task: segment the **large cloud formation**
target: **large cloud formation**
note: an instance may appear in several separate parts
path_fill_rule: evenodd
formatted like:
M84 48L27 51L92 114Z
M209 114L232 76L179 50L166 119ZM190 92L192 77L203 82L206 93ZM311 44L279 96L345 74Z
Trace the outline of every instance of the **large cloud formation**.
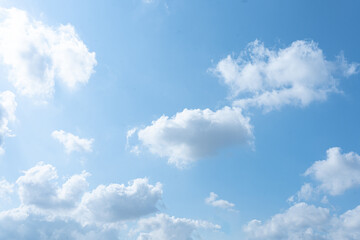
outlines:
M159 214L153 217L143 219L143 217L158 211L157 207L162 198L162 186L159 182L152 186L146 178L140 178L130 181L127 185L119 184L100 185L88 192L89 184L86 179L91 175L84 171L69 177L60 185L56 167L40 162L35 166L23 172L23 175L18 178L15 184L11 184L4 179L0 180L0 186L6 188L0 191L0 198L10 198L13 192L17 192L21 203L19 207L0 212L0 239L60 239L93 240L102 239L107 240L118 239L177 239L181 240L190 239L197 229L219 229L219 226L203 221L171 217L164 214ZM126 225L129 221L136 224L137 228L129 231ZM167 236L176 236L171 238Z
M0 8L0 59L3 64L8 67L9 74L8 78L20 94L32 97L37 97L45 99L53 95L54 90L55 80L58 80L70 89L74 89L78 85L87 83L91 75L94 71L93 69L96 64L95 53L89 51L85 44L80 39L73 26L69 24L56 27L48 26L40 21L34 20L28 16L26 12L15 8L8 9Z
M348 63L341 54L335 61L329 61L315 42L311 41L296 41L286 48L280 49L267 49L261 41L256 40L248 45L238 58L234 58L230 55L218 62L215 68L211 70L232 90L232 107L225 107L217 111L196 109L191 110L185 109L172 117L164 116L152 122L152 124L138 131L136 135L141 144L146 147L154 154L168 158L168 162L179 167L183 167L194 161L214 154L221 149L228 146L252 144L254 138L249 118L243 114L244 110L248 111L250 107L258 107L266 111L280 108L285 105L306 106L315 101L325 101L329 94L339 92L339 79L358 73L360 64L354 63ZM130 148L132 152L139 153L141 147L137 145ZM134 130L130 130L127 136L135 134Z
M292 206L283 213L276 214L264 223L258 220L251 220L244 228L244 230L247 234L248 239L279 240L285 240L289 239L298 240L340 240L354 240L360 238L360 205L353 209L347 211L338 217L336 216L332 216L329 209L312 205L302 202L300 202Z
M231 88L233 96L239 98L232 104L242 108L247 108L251 106L262 107L267 111L274 109L278 109L285 105L291 105L306 106L314 101L318 101L325 100L330 92L337 92L338 77L353 75L358 72L358 64L354 63L348 64L342 55L335 61L328 61L325 57L322 51L315 42L298 40L294 42L289 46L282 49L274 50L266 48L260 41L256 40L248 45L247 49L241 53L239 57L235 59L230 55L220 61L213 71Z
M198 159L212 155L222 148L227 146L242 145L251 143L253 139L252 128L249 118L243 116L241 109L235 108L223 107L225 108L215 111L208 109L203 110L197 109L190 110L186 109L172 117L162 116L157 120L152 122L152 125L138 131L138 137L142 144L149 148L151 152L162 157L167 157L169 163L174 164L178 167L181 168Z

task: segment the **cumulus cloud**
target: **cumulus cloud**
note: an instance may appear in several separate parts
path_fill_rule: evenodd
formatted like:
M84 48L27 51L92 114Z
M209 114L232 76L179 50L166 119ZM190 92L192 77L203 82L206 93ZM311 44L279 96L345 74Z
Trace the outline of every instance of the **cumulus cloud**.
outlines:
M128 185L120 184L99 185L91 191L87 191L89 185L86 179L90 174L86 172L69 177L63 184L59 184L59 178L55 167L41 162L35 166L23 172L23 175L18 178L15 185L21 202L19 207L0 212L0 239L56 239L93 240L102 239L106 240L121 239L132 239L181 240L196 239L198 230L220 229L220 226L204 221L171 217L165 214L157 214L152 217L140 218L157 211L157 205L162 197L162 187L159 182L152 186L146 178L141 178L130 181ZM138 220L130 232L126 224L128 220ZM14 185L3 180L0 184L13 189Z
M220 226L205 221L195 220L183 218L177 218L163 214L157 214L156 216L145 219L139 220L137 229L133 231L138 234L137 240L175 240L180 240L201 239L200 237L198 238L195 234L197 229L211 229L215 230L220 229Z
M54 166L40 162L35 166L25 171L23 176L19 177L16 182L18 190L19 197L23 206L31 207L32 209L48 211L56 215L67 209L73 212L67 215L72 215L74 219L85 224L102 223L112 223L137 218L157 211L156 207L162 196L162 188L160 182L154 186L148 183L148 179L136 179L130 182L128 186L121 184L100 185L91 192L87 192L89 185L86 179L90 174L84 171L80 174L74 175L69 178L60 186L58 182L58 176Z
M185 109L172 117L164 116L155 121L149 126L138 130L137 135L142 144L148 148L154 154L168 158L168 162L180 168L184 167L192 162L201 158L213 155L220 149L227 146L244 145L252 143L253 139L252 127L249 118L243 116L241 109L225 107L217 111L196 109L191 110Z
M303 239L323 239L324 233L330 224L331 217L328 209L314 206L301 202L291 207L283 213L277 214L271 218L271 219L264 223L258 220L251 220L244 228L244 230L247 234L249 239L268 239L266 240L275 239L277 240L288 239L298 240Z
M111 184L107 186L101 185L99 186L91 192L85 194L81 203L81 214L84 218L85 221L108 223L138 218L145 215L158 211L156 205L161 200L162 194L162 186L159 182L154 186L149 184L147 178L139 178L141 179L136 179L130 182L128 186L117 184Z
M96 64L95 53L89 51L85 44L81 40L77 34L73 26L69 24L56 27L48 26L42 22L33 19L24 11L14 8L8 9L4 8L0 8L0 58L2 63L7 67L9 72L8 79L14 86L19 93L31 97L37 97L44 99L51 97L54 93L55 79L69 88L74 89L79 85L86 84L94 71L93 69Z
M16 182L18 187L18 194L23 205L27 205L34 206L40 209L47 209L54 210L60 208L74 208L80 201L88 186L86 178L90 173L84 172L81 174L71 176L60 188L57 182L58 176L55 168L51 165L40 162L35 166L24 172L24 175L18 178Z
M16 119L15 115L15 111L17 106L17 104L15 100L15 94L10 91L0 92L0 154L4 152L4 150L2 147L4 137L13 136L12 132L11 131L8 126L9 122L14 122Z
M68 133L62 130L56 130L51 133L53 138L57 140L62 144L64 145L66 153L70 154L71 152L78 151L78 152L82 151L91 152L92 150L92 145L94 141L93 137L90 139L80 138L77 136L70 133Z
M236 205L234 204L222 199L218 199L218 195L211 191L209 197L205 199L205 201L207 204L212 206L231 210Z
M326 99L329 93L338 92L338 77L345 76L347 77L359 72L359 64L355 63L347 63L346 59L341 54L336 61L328 61L325 57L322 51L314 41L295 41L288 47L276 50L267 48L260 41L255 40L242 52L238 58L234 58L230 55L220 61L212 71L217 75L231 88L233 97L239 97L232 105L243 108L247 108L253 106L262 107L267 111L274 109L278 109L285 105L291 105L306 106L314 101L321 101Z
M292 206L283 213L276 214L270 219L264 223L258 220L251 220L244 228L244 230L247 235L247 239L282 240L288 239L301 240L317 240L321 239L326 240L342 240L359 239L360 235L360 205L346 212L339 216L331 215L329 209L306 204L303 201Z
M324 191L332 195L337 195L341 194L346 190L350 188L355 187L360 185L360 156L353 152L345 153L341 153L341 149L336 147L327 150L327 160L316 161L310 168L306 170L305 175L311 176L320 183L319 188Z

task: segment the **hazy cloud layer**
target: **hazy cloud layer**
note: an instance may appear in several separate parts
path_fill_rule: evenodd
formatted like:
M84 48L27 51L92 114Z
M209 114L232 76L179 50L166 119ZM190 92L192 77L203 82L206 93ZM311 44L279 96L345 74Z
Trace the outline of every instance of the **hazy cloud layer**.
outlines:
M15 112L17 105L16 101L15 100L15 94L10 91L0 92L0 154L4 152L4 150L2 146L3 144L4 138L9 136L13 136L12 132L11 131L8 126L9 122L14 122L16 119Z

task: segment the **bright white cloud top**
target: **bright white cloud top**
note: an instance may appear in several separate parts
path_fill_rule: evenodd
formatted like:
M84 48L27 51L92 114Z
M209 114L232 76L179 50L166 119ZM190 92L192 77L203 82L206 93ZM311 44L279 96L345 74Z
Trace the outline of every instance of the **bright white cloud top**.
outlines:
M214 207L218 207L220 208L232 210L235 205L235 204L222 199L218 199L218 195L213 192L210 192L210 196L205 199L205 203Z
M326 240L349 239L358 239L360 236L360 205L353 209L347 211L338 217L330 215L330 209L319 207L302 202L300 202L292 206L283 213L276 214L264 223L258 220L252 220L244 227L244 231L247 233L248 239L276 240L283 239L306 239L310 240L321 239Z
M94 141L93 137L89 139L79 137L70 133L68 133L62 130L56 130L52 132L51 136L62 144L64 145L66 153L70 154L71 152L78 151L78 152L83 151L88 152L92 152L92 145Z
M61 25L57 27L48 26L42 22L31 18L26 12L15 8L8 9L0 8L0 59L3 64L8 67L8 78L16 89L18 93L31 97L37 97L44 100L52 96L54 92L55 80L60 80L58 81L71 89L75 88L79 85L86 84L94 71L93 69L96 64L95 53L89 51L85 44L80 39L72 25Z
M329 93L338 92L337 86L338 82L337 76L349 76L358 72L358 64L354 63L348 64L343 57L339 57L338 60L333 62L326 59L322 51L315 42L298 40L292 43L289 47L276 50L266 48L260 41L256 40L248 45L248 48L235 59L230 55L220 61L213 71L231 88L233 97L240 97L232 104L242 108L247 108L252 106L264 108L267 111L274 109L278 109L285 105L291 105L306 106L315 101L325 101Z
M342 194L346 190L360 185L360 156L353 152L342 154L340 148L336 147L327 150L327 159L315 162L310 168L306 170L305 175L311 176L320 183L320 189L332 195L338 195Z
M157 120L152 122L152 125L148 126L143 129L138 130L138 137L142 144L148 148L153 153L162 157L168 158L168 162L180 168L184 167L193 162L201 158L210 156L216 153L219 149L229 146L235 146L251 144L253 140L252 128L249 118L243 116L241 109L236 108L225 107L217 111L196 109L190 110L186 109L172 117L162 116Z
M99 185L93 191L88 191L89 185L86 179L90 174L84 171L80 174L73 175L60 184L56 168L51 165L40 162L35 166L23 172L23 175L18 178L15 186L4 179L0 181L0 186L5 186L6 194L12 193L15 187L21 202L21 206L0 213L0 238L7 238L12 235L17 239L39 239L43 238L50 239L68 238L73 239L113 239L121 233L127 234L125 225L127 221L140 219L137 224L137 228L130 231L131 235L139 236L137 239L175 239L184 240L189 239L197 229L220 229L220 226L204 221L171 217L165 214L158 214L153 217L141 219L141 217L157 212L163 193L162 186L159 182L152 186L146 178L135 179L126 185L120 184ZM35 231L33 226L37 226Z

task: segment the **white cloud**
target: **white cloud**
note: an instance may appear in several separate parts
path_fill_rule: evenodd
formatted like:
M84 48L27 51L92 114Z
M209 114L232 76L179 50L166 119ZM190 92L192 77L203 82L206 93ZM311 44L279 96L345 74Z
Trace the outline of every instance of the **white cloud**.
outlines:
M244 230L247 235L247 239L286 240L284 239L301 240L353 240L360 238L360 205L351 210L346 211L346 212L338 217L330 214L330 210L326 208L318 207L301 202L292 206L283 213L277 214L264 223L258 220L251 220L244 228Z
M76 151L82 151L91 152L92 150L92 145L94 141L94 139L93 138L89 139L81 138L70 133L68 133L62 130L56 130L51 133L53 138L58 140L58 141L64 145L66 153L70 154L71 152Z
M32 97L37 97L44 99L51 97L54 91L55 80L58 80L72 90L78 85L87 83L91 75L94 71L93 69L96 64L95 56L95 52L89 52L86 46L80 39L76 33L73 26L69 24L56 27L48 26L41 22L34 20L28 16L26 12L15 8L8 9L0 8L0 58L3 64L8 67L9 73L8 78L20 94Z
M78 175L74 175L67 180L60 188L56 181L58 177L55 167L49 164L39 163L36 166L24 172L24 175L18 178L16 182L18 186L18 191L20 199L23 205L27 205L34 206L40 209L46 209L55 210L59 208L75 208L80 201L88 186L86 179L89 175L86 171Z
M174 116L170 118L167 116L163 116L148 126L143 129L138 130L138 137L141 142L145 146L154 154L168 158L168 162L175 165L180 168L185 166L194 161L200 158L210 156L216 153L221 148L233 145L242 145L252 143L253 138L252 129L249 118L243 116L241 109L225 107L216 111L208 109L203 110L197 109L191 110L185 109Z
M241 97L232 104L235 106L246 108L252 106L262 107L267 111L280 108L284 105L293 105L306 106L314 101L321 101L326 99L329 93L334 92L338 92L337 85L337 75L345 76L349 76L358 72L359 63L348 64L342 55L338 59L338 61L328 61L317 44L311 41L295 41L287 48L275 50L269 49L264 47L263 43L256 40L248 45L248 47L236 60L230 55L221 60L213 71L231 88L233 96Z
M101 185L99 186L91 192L85 194L81 203L81 214L84 218L84 221L98 222L103 223L108 223L134 219L157 211L157 203L161 200L162 194L162 187L160 183L158 183L154 186L149 184L147 178L136 179L130 182L128 186L117 184L111 184L107 186Z
M301 188L295 195L291 196L288 200L290 202L308 201L314 198L318 193L317 189L313 189L315 188L309 183L304 183Z
M310 168L306 170L305 175L309 175L313 177L320 182L319 188L323 191L327 192L332 195L337 195L341 194L346 190L350 188L355 187L360 185L360 156L353 152L342 154L340 148L336 147L327 150L327 160L316 161Z
M269 240L273 239L280 240L290 239L294 240L317 239L325 239L324 236L329 229L331 217L328 209L314 206L302 202L296 204L283 213L277 214L271 218L271 219L264 223L258 220L251 220L244 228L244 230L247 234L249 239L264 239Z
M0 186L6 186L8 193L16 189L21 203L19 207L0 212L0 239L99 239L121 239L119 234L126 229L126 221L139 218L157 211L157 205L162 197L162 184L151 185L146 178L133 180L126 186L122 184L99 185L92 191L87 191L89 185L86 179L90 173L84 172L69 177L63 184L59 184L59 178L55 167L49 164L40 163L27 170L17 179L15 187L5 180L0 181Z
M205 202L210 205L212 206L221 208L226 209L231 209L236 205L234 204L222 199L218 199L218 195L211 191L209 197L205 199Z
M2 147L4 137L13 136L13 135L11 131L8 126L9 122L14 122L16 119L15 115L15 111L17 106L17 104L15 100L15 94L10 91L0 92L0 154L4 152L4 150Z
M180 240L201 239L200 237L198 238L195 234L197 229L211 229L215 230L220 229L220 226L205 221L195 220L183 218L177 218L163 214L157 214L156 216L145 219L141 219L138 223L138 228L134 232L139 234L137 240Z

